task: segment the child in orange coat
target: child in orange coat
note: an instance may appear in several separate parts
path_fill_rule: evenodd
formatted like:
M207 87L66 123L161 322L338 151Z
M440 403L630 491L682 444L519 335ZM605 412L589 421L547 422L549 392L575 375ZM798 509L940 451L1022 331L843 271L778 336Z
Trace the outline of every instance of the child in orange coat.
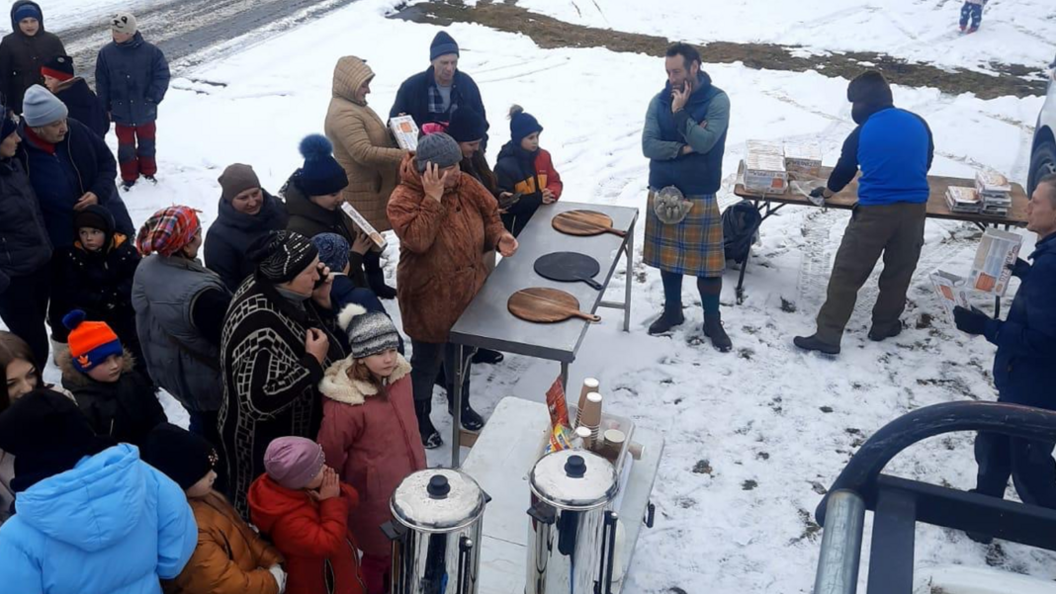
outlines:
M361 572L357 545L347 524L350 510L358 506L358 495L352 487L340 482L337 473L326 465L322 448L310 440L298 437L282 437L272 441L266 450L264 463L266 472L251 485L248 496L252 521L265 534L269 536L286 561L287 580L285 594L366 594Z
M501 148L495 168L498 188L501 192L508 192L519 198L503 213L503 224L516 238L541 205L551 204L560 198L563 188L561 177L553 165L550 153L540 147L540 138L543 128L534 116L524 112L520 106L514 105L510 110L511 141Z

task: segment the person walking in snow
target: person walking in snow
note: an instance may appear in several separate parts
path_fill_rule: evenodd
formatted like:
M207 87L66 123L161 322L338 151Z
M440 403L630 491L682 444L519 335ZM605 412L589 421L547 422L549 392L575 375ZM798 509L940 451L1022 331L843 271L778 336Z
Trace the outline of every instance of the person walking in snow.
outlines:
M0 43L0 91L3 104L14 113L22 113L24 92L31 86L42 83L41 67L57 56L65 55L66 51L61 41L55 34L45 31L42 11L38 3L28 0L20 0L13 4L11 10L12 33L6 35Z
M642 142L644 156L650 159L649 194L646 218L644 264L660 269L664 290L664 311L649 328L649 335L660 335L683 323L682 300L682 278L688 274L696 277L704 311L704 333L719 351L726 352L732 350L732 344L722 325L720 310L720 298L725 265L722 221L716 197L722 178L721 170L730 116L730 101L725 92L713 85L710 76L702 70L700 53L689 44L677 43L669 47L666 53L667 85L651 101L647 113ZM681 221L670 223L662 222L653 207L657 192L674 185L693 206Z
M58 56L42 66L41 71L44 82L44 86L65 104L69 110L69 116L79 121L104 138L109 130L110 125L109 116L96 95L82 77L76 77L72 57L66 56Z
M170 79L169 65L162 51L144 40L134 15L123 11L111 19L112 41L99 51L96 66L96 85L100 100L114 122L118 141L118 158L120 163L123 188L128 191L141 175L156 184L156 123L158 107L166 95Z
M470 76L458 69L460 51L457 42L445 31L439 31L430 45L430 57L431 65L426 71L408 78L399 88L396 99L390 113L390 118L400 115L410 115L421 129L427 123L450 123L453 111L460 107L469 107L486 119L486 113L478 86ZM482 145L487 146L486 132Z
M370 85L376 75L362 59L352 56L346 56L339 59L334 71L332 96L325 121L326 136L332 142L334 157L347 174L348 185L341 192L342 199L352 205L379 233L392 229L385 212L389 197L397 185L399 164L408 152L398 148L385 124L367 103L367 96L371 91ZM378 248L373 247L363 255L362 267L370 288L381 299L392 299L396 297L396 289L386 285ZM353 261L353 274L359 274L361 265Z
M988 0L966 0L961 9L960 30L962 33L966 32L970 34L976 32L981 24L983 9ZM972 25L968 29L969 19Z
M922 116L894 107L892 91L883 75L876 71L868 71L851 80L846 96L852 104L852 117L857 126L845 141L840 158L826 185L813 190L810 195L827 199L845 188L860 171L858 199L835 259L825 301L818 315L815 335L794 337L794 344L801 349L832 355L839 354L842 335L854 309L858 291L865 284L882 254L884 266L878 282L880 292L873 310L869 339L877 342L899 335L902 329L900 317L905 307L906 295L923 246L926 211L930 190L927 175L933 161L934 145L930 129Z
M998 402L1025 405L1056 411L1056 401L1052 388L1056 381L1056 368L1052 364L1056 349L1056 304L1052 297L1056 290L1056 173L1042 178L1034 191L1027 208L1028 230L1037 234L1038 240L1032 256L1033 266L1021 259L1013 266L1013 274L1021 279L1022 283L1013 300L1006 320L992 319L975 309L955 308L954 315L957 328L970 335L980 335L997 347L993 369L994 381L999 394ZM1056 508L1056 465L1052 458L1053 442L1035 442L999 434L979 433L975 443L975 455L979 468L975 492L1002 499L1011 476L1021 501L1028 504Z

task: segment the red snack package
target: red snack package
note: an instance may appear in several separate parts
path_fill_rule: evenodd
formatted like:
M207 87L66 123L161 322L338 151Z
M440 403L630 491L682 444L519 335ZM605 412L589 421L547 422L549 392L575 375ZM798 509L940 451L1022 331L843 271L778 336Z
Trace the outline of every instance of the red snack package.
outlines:
M546 399L551 421L551 428L555 429L559 426L570 427L570 423L567 408L565 392L559 376L547 392Z

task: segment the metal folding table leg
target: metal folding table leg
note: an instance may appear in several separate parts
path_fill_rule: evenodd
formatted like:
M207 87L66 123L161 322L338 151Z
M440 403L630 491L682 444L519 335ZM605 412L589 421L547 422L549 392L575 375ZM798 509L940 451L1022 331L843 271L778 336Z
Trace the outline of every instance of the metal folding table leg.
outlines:
M569 364L565 362L561 362L561 373L560 377L563 388L567 396L568 386Z
M623 328L625 332L629 332L629 325L631 310L631 300L633 276L634 233L636 224L632 224L628 232L626 246L625 245L626 255L625 296L624 319Z
M464 376L465 370L463 363L463 355L465 348L462 344L457 345L456 354L455 376L453 379L453 394L449 396L454 399L453 406L453 427L451 441L452 453L451 468L457 469L460 465L461 432L462 389L465 380Z

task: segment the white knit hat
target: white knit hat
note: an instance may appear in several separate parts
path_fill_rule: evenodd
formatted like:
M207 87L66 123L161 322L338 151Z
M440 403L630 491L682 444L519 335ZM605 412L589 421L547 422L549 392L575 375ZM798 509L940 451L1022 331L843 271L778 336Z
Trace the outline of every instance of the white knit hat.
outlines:
M136 17L131 12L119 12L111 20L111 27L113 32L124 33L133 35L137 32L138 28Z
M27 125L31 127L46 126L68 117L68 109L65 104L44 87L39 85L33 85L26 91L23 101L23 116Z

